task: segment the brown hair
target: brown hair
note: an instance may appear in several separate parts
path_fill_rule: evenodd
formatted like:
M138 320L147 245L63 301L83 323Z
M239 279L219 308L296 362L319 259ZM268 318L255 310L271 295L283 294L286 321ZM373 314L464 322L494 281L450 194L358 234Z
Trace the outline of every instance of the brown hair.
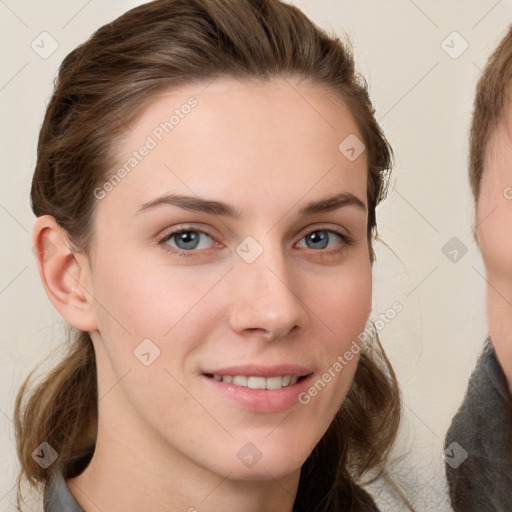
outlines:
M36 167L32 183L31 202L35 216L52 215L78 248L87 253L92 245L92 223L95 207L94 189L105 182L108 169L112 168L115 143L155 96L173 87L222 76L264 80L274 77L299 76L326 87L345 102L355 119L365 146L368 166L367 188L370 259L374 261L372 240L377 237L375 207L385 196L393 152L375 119L365 80L355 73L352 53L337 37L327 35L309 20L300 10L279 0L156 0L131 10L94 33L89 40L70 53L63 61L39 136ZM350 391L332 424L303 467L294 511L374 511L371 498L356 483L370 474L378 478L382 473L399 424L400 400L396 378L377 338L373 346L362 354ZM22 466L18 481L18 508L21 501L21 480L24 475L31 485L48 482L50 471L62 471L67 479L77 475L87 466L94 448L97 425L97 391L95 353L88 333L73 330L68 356L32 391L28 390L29 376L19 391L15 406L17 453ZM31 457L31 452L44 440L60 454L49 470L42 469Z
M484 170L488 146L495 129L507 111L508 97L512 80L512 26L489 59L477 85L470 135L469 172L470 182L475 202L478 201L481 181Z

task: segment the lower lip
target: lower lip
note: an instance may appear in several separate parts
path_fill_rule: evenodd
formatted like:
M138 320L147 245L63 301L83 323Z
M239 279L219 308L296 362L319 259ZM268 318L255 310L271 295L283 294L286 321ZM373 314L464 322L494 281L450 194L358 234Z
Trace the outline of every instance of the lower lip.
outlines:
M240 405L244 408L253 411L263 413L274 413L283 411L290 408L298 402L298 397L301 393L306 391L310 385L314 374L310 374L293 385L284 387L277 390L270 390L252 389L247 387L234 385L233 383L228 383L211 378L204 375L202 377L215 389Z

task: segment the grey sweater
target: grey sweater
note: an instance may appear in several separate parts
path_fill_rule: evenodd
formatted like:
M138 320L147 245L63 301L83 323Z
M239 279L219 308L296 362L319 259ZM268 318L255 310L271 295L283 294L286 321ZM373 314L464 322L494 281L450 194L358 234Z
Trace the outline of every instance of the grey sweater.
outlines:
M463 403L454 417L445 439L445 467L452 507L455 512L512 512L512 397L508 390L506 380L489 338L485 342L483 351L471 376Z

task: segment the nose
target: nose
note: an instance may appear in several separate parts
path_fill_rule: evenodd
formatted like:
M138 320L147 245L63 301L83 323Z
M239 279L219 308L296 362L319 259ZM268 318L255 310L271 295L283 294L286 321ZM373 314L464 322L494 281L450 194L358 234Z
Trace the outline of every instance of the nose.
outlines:
M293 285L290 267L287 263L280 249L272 251L265 249L261 255L252 263L248 263L241 258L236 259L235 267L230 274L230 295L231 299L229 319L231 327L235 332L246 336L251 333L259 335L268 341L278 340L285 337L303 326L307 318L307 312L298 292Z

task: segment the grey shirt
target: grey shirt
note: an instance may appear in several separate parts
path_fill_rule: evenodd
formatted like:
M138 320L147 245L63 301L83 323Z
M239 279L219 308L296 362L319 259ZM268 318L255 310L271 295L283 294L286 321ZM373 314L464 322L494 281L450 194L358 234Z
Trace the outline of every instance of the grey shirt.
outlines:
M483 351L470 378L466 394L462 404L453 419L445 440L446 452L451 459L446 459L446 471L452 507L455 512L512 512L512 397L508 389L506 380L489 338L485 342Z
M45 488L44 495L44 512L85 512L81 506L76 502L68 488L62 473L58 472L54 472Z

